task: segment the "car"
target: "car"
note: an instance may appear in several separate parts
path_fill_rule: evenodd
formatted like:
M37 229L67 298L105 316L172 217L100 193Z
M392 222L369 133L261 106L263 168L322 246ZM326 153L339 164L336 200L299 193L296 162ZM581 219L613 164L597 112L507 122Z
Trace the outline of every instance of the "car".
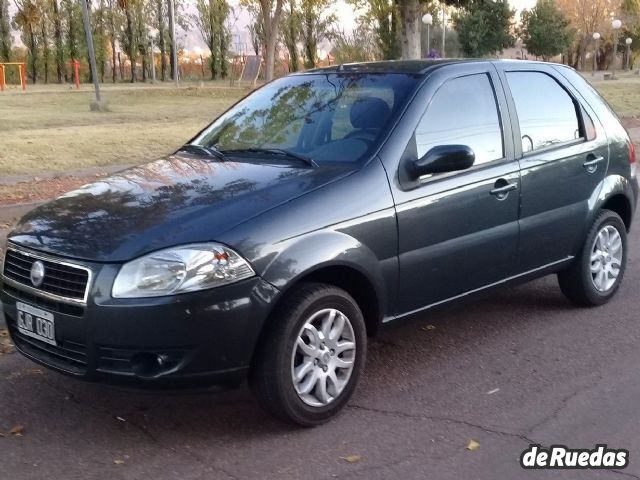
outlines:
M38 363L80 379L151 388L238 385L246 379L264 408L281 420L313 427L333 418L350 400L364 369L368 339L391 323L510 284L557 273L561 290L575 305L596 306L609 302L620 286L627 262L627 238L638 196L634 145L613 111L576 71L563 65L522 61L421 60L344 64L278 78L249 94L170 156L98 180L33 209L10 232L4 262L1 294L10 334L18 351Z

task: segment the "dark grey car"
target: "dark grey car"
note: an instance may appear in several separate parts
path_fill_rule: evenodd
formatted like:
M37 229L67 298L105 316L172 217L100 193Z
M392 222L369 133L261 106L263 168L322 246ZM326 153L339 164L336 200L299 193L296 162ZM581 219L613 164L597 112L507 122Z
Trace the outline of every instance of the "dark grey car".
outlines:
M67 194L28 213L10 235L3 271L2 297L11 335L19 351L34 361L82 379L157 387L238 382L247 378L265 407L280 418L307 426L320 424L335 415L352 396L365 362L366 340L385 324L505 284L557 273L562 291L578 306L605 304L617 291L626 267L627 236L637 199L634 146L614 113L578 73L562 65L506 61L413 61L342 65L278 79L244 98L172 156L116 174Z

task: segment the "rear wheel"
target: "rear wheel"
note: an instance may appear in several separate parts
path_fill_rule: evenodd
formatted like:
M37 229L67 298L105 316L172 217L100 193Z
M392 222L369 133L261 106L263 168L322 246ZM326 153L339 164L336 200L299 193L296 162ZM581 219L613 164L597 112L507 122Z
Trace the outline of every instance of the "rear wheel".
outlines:
M562 291L572 302L584 306L594 306L603 304L610 300L618 290L625 272L627 256L627 244L626 229L624 223L618 214L609 210L603 210L597 217L588 233L580 253L570 268L558 274L559 283Z
M357 304L349 294L343 290L326 284L310 283L301 285L291 292L274 314L273 323L255 357L250 375L250 383L254 392L265 409L282 420L304 426L314 426L326 422L343 408L353 393L365 363L366 343L366 334L363 316Z

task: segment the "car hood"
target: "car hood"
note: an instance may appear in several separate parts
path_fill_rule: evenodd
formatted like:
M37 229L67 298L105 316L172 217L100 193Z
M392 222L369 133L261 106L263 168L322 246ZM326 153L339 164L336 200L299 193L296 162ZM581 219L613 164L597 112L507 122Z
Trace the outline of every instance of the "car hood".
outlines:
M22 218L9 237L9 241L23 246L58 255L100 262L125 261L161 248L182 244L216 240L220 234L253 217L350 173L352 169L337 166L312 168L288 163L267 163L253 159L246 161L214 161L189 155L175 155L154 162L129 169L82 187L38 207Z

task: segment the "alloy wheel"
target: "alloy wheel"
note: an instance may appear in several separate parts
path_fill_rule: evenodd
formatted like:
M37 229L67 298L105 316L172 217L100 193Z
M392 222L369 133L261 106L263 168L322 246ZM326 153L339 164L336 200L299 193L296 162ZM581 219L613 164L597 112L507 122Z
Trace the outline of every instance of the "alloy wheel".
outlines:
M332 403L342 392L348 383L353 371L356 355L356 342L353 328L348 317L337 309L330 308L317 311L307 319L298 334L292 351L291 376L295 390L301 400L309 406L322 407Z

